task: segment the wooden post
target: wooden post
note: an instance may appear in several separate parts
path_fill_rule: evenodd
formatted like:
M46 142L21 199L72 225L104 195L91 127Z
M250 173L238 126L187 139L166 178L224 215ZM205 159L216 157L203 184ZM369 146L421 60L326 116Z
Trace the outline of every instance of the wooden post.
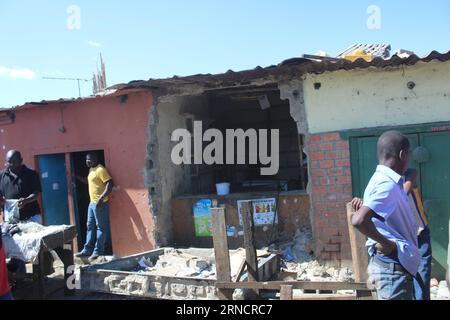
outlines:
M280 294L280 300L293 300L293 286L291 285L281 285Z
M367 251L365 247L366 237L353 227L351 221L353 216L355 212L352 207L351 203L347 203L347 218L351 249L353 268L354 273L356 282L360 282L366 283L368 276L367 272L368 264L368 255Z
M212 230L216 265L216 269L217 281L226 282L231 282L231 272L228 241L226 230L225 210L224 206L219 208L211 208L212 218ZM219 299L224 300L232 300L232 297L234 290L226 289L218 289L218 295Z
M73 191L72 168L70 154L71 153L65 153L65 160L66 172L67 182L68 200L68 204L70 220L71 225L77 226L75 212ZM82 235L78 235L74 238L72 242L72 251L78 252L78 244L77 240L78 236Z
M245 202L241 205L243 210L242 215L244 238L244 246L246 251L246 255L247 275L248 275L247 282L258 282L259 280L258 266L257 253L256 248L254 242L254 232L253 207L251 202ZM259 296L259 289L255 289L249 292L253 299L257 299Z

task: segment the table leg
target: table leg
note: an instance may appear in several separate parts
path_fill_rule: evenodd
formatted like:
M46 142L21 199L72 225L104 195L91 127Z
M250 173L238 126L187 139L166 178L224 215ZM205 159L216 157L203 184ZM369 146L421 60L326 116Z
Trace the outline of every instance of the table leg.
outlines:
M63 247L59 247L53 250L57 253L57 254L63 263L64 265L64 274L65 286L64 291L65 295L73 295L75 292L75 288L69 285L70 277L73 276L74 269L72 269L72 273L69 273L68 270L70 266L74 266L74 261L73 254L72 250L68 249L64 249Z

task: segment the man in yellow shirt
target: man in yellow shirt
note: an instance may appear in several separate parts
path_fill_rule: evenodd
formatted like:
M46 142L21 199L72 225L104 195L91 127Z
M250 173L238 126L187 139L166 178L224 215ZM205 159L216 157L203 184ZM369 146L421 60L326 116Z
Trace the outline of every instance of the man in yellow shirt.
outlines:
M89 257L89 261L93 261L100 256L104 255L106 239L109 237L109 194L111 193L113 186L113 182L111 177L107 170L98 161L98 156L94 153L89 153L86 157L86 164L90 169L87 179L82 177L75 177L79 180L88 184L90 203L88 208L87 229L86 242L82 251L76 254L77 257Z

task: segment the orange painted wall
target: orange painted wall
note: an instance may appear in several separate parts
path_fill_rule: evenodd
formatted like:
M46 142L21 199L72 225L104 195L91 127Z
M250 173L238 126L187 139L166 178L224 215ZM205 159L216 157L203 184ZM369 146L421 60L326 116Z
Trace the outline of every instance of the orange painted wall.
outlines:
M26 165L35 168L35 157L40 154L62 153L101 149L105 151L106 166L113 178L115 187L111 197L110 212L111 233L114 253L119 256L123 256L153 249L155 245L153 234L154 224L149 205L147 189L144 182L145 159L147 150L148 114L152 104L152 96L148 91L129 93L127 102L121 103L119 97L105 97L68 103L54 102L47 106L36 106L15 110L16 119L14 124L0 125L0 156L3 160L8 149L17 149L21 151ZM65 133L59 132L64 120Z

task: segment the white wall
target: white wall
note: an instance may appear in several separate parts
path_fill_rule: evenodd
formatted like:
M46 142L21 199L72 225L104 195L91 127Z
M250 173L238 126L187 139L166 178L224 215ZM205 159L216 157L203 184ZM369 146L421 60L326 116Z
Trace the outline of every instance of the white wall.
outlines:
M450 61L445 62L433 61L428 63L420 62L413 66L378 69L374 68L345 71L329 72L319 75L307 74L304 81L304 95L307 120L310 134L350 129L384 126L417 124L444 121L450 121ZM408 89L406 84L410 81L415 82L416 86L413 90ZM321 87L318 91L313 87L316 82L321 82Z

